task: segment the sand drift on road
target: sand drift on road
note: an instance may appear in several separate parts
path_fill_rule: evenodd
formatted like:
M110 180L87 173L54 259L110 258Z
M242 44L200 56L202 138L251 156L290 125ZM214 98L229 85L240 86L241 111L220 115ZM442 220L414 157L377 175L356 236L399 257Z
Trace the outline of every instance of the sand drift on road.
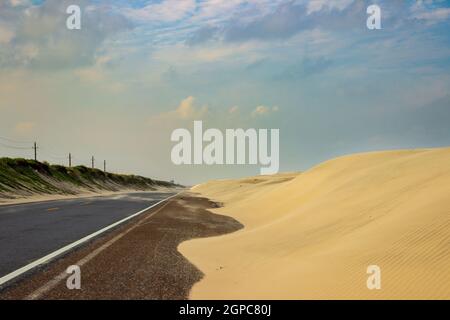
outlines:
M354 299L450 299L450 148L380 152L346 156L323 163L302 174L264 176L246 179L214 181L197 186L193 190L201 195L224 203L224 207L212 211L231 216L245 226L243 230L223 236L189 241L180 245L179 250L206 275L192 290L190 297L196 299L319 299L327 298ZM367 289L367 268L370 264L381 267L381 290Z

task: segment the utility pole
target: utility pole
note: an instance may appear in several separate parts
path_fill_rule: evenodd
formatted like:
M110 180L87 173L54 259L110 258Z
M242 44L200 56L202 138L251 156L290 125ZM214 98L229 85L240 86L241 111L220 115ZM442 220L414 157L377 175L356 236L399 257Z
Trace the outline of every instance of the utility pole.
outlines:
M72 165L72 157L70 152L69 155L69 169Z
M92 169L94 169L94 162L95 160L93 155L91 160L92 164Z
M104 173L106 173L106 160L104 160Z
M34 147L33 145L34 153L34 160L37 161L37 144L38 143L34 142Z

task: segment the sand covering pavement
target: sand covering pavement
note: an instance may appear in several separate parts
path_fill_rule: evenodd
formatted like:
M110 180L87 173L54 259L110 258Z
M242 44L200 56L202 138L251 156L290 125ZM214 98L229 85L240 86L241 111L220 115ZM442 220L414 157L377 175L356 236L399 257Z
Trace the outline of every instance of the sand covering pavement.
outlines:
M212 238L190 240L179 245L180 252L207 275L193 287L189 298L272 299L372 298L377 299L450 299L450 148L378 152L346 156L325 162L301 174L289 174L232 180L212 181L192 188L199 194L224 203L224 207L212 211L230 216L243 224L245 228L234 233ZM366 273L368 265L378 265L381 269L381 290L368 290Z

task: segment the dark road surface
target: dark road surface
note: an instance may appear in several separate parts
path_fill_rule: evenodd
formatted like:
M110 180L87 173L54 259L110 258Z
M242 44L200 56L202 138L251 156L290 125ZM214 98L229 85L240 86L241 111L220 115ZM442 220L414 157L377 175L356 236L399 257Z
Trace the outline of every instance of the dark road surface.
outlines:
M53 201L4 206L0 206L0 278L48 254L122 219L132 215L176 193L169 193L142 192L143 193L130 193L117 195Z
M209 210L219 207L217 203L186 191L160 205L145 211L129 223L125 223L116 229L47 264L33 273L0 290L0 301L24 299L31 300L99 300L111 299L115 300L146 299L150 300L187 299L194 284L201 280L205 274L178 251L178 246L186 240L223 235L242 229L243 225L231 217L215 214ZM74 265L80 267L80 288L74 291L67 287L68 274L67 268ZM220 272L226 265L216 261L216 272Z

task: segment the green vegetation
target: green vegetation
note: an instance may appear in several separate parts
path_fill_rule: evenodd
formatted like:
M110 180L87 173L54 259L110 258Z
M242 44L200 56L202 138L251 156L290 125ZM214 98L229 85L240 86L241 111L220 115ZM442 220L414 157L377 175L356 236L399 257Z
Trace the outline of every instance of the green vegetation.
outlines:
M51 165L45 162L43 163L33 160L4 158L0 158L0 198L8 198L15 197L19 195L25 196L35 194L77 194L84 191L117 191L125 189L142 190L153 190L159 187L174 187L175 185L168 182L155 180L135 175L129 175L115 174L80 166L70 168L58 165Z

